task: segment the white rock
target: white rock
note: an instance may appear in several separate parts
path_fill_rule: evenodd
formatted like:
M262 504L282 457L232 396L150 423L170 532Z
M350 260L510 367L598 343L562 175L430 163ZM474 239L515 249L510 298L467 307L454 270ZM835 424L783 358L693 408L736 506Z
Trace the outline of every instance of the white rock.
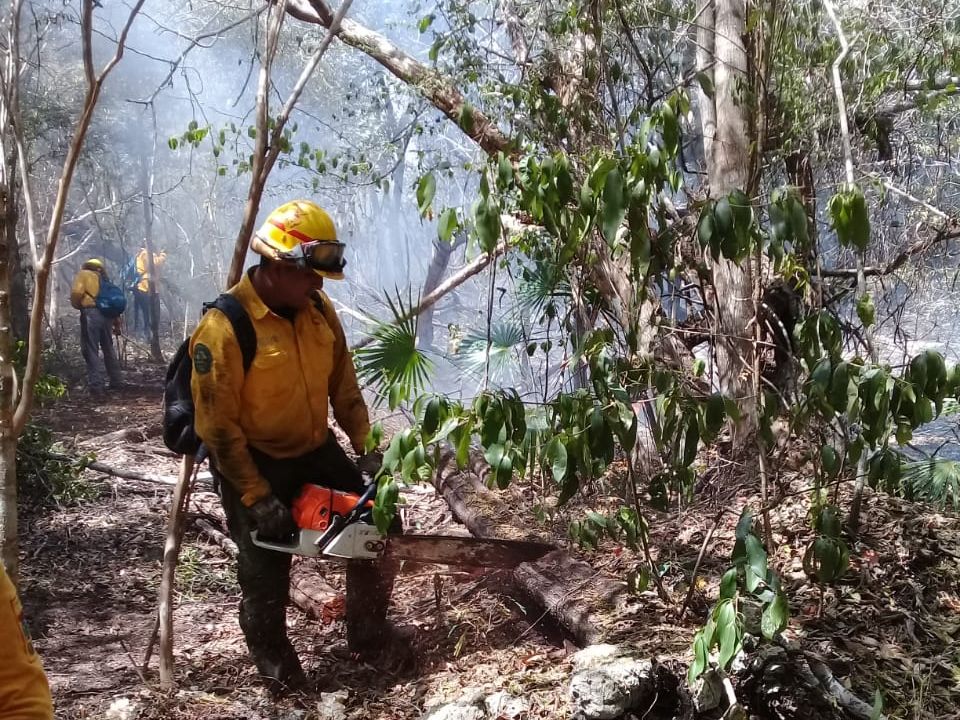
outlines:
M320 699L317 705L317 716L318 720L345 720L346 716L346 704L348 697L348 692L345 688L339 691L328 693L320 693Z
M529 707L527 701L522 698L515 697L504 691L500 691L487 697L484 702L488 717L507 720L519 720L519 718L529 711Z
M574 720L611 720L623 716L627 711L649 705L654 690L653 665L649 660L639 659L624 647L611 645L593 645L575 654L572 659L574 668L570 681L570 697Z

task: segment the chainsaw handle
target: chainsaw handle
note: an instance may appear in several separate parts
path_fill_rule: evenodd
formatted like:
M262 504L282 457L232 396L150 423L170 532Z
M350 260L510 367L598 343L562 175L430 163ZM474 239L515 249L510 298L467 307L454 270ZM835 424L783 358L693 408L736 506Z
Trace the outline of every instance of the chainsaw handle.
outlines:
M376 493L378 486L376 482L369 484L364 492L359 498L357 502L345 517L345 524L349 524L358 520L360 516L366 508L366 503L373 499Z
M281 552L290 553L294 553L298 546L296 539L286 543L278 542L259 538L258 531L255 529L250 532L251 539L254 545L261 548Z
M366 504L372 499L376 492L377 488L377 483L371 483L357 501L353 508L343 516L337 515L333 516L328 527L316 541L316 545L321 551L327 547L340 532L345 527L358 521L361 515L366 508Z

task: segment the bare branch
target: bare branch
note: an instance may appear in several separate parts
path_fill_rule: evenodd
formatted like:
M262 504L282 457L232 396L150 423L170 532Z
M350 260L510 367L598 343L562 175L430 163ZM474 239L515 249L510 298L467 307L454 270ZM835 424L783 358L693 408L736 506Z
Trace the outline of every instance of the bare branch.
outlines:
M277 15L276 32L267 39L267 55L261 73L261 83L258 90L257 107L257 136L251 184L242 224L236 243L228 277L228 286L239 280L245 255L267 178L279 156L284 129L292 111L330 44L353 0L344 0L333 19L326 35L303 69L295 85L275 121L273 132L267 145L268 98L266 94L272 60L275 52L287 0L281 0Z
M35 283L28 338L28 354L22 385L22 393L13 417L12 432L18 437L25 427L33 403L35 381L39 373L42 350L42 336L44 309L49 275L61 230L68 195L79 158L104 82L111 71L122 58L126 39L135 17L139 14L145 0L136 1L118 38L116 52L96 78L92 71L92 17L94 0L84 0L83 9L85 21L82 34L88 83L81 114L74 132L64 163L48 228L44 251L35 268Z
M512 142L499 129L491 119L477 109L473 109L470 127L461 127L461 117L465 102L464 96L450 80L407 54L382 35L371 30L350 19L344 19L337 35L342 42L360 50L381 64L395 76L414 87L426 99L455 123L488 154L495 155L500 151L511 152ZM300 20L330 28L330 8L321 0L290 0L287 4L288 13Z

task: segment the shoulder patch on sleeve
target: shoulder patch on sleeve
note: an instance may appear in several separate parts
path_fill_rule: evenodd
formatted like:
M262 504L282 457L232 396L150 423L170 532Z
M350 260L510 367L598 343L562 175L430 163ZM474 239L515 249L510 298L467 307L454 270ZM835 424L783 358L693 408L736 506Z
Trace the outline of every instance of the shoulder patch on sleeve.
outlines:
M211 371L212 365L212 355L208 347L204 343L199 343L194 347L193 356L194 371L199 374L205 374Z

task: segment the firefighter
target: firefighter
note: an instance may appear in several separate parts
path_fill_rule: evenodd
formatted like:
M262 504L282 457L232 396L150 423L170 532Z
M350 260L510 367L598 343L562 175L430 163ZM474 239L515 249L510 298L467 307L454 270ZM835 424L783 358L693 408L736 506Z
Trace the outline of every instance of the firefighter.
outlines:
M135 259L135 273L132 287L134 303L134 332L142 333L142 337L149 337L151 330L151 311L150 288L153 281L150 275L149 254L146 248L141 248ZM166 259L167 255L164 250L153 255L153 264L157 280L159 280L160 270ZM159 290L159 283L154 286Z
M69 300L73 308L80 310L80 337L81 351L87 368L89 392L96 399L104 399L106 392L106 378L109 377L111 389L120 390L124 388L119 362L115 351L111 332L120 330L120 316L111 319L97 306L96 301L100 292L102 280L108 280L103 261L97 258L91 258L84 262L74 279Z
M4 567L0 562L0 718L15 718L19 720L53 720L53 713L50 689L39 658L34 649L22 621L22 610L14 585L6 574Z
M189 342L196 430L209 451L230 532L238 548L238 580L242 590L239 619L250 654L269 689L276 693L303 684L305 678L297 655L288 638L285 625L291 555L254 546L249 532L256 527L260 536L284 539L296 530L289 508L305 481L359 494L365 487L359 466L371 475L379 469L379 454L363 455L355 466L328 429L328 402L356 453L361 456L370 427L367 406L362 396L341 324L323 286L325 279L343 279L344 251L328 213L310 201L293 201L272 212L250 242L260 259L230 291L248 313L256 335L256 353L246 373L232 324L225 314L215 308L206 313ZM347 643L352 653L373 654L390 633L385 618L396 569L393 564L353 561L347 565Z

